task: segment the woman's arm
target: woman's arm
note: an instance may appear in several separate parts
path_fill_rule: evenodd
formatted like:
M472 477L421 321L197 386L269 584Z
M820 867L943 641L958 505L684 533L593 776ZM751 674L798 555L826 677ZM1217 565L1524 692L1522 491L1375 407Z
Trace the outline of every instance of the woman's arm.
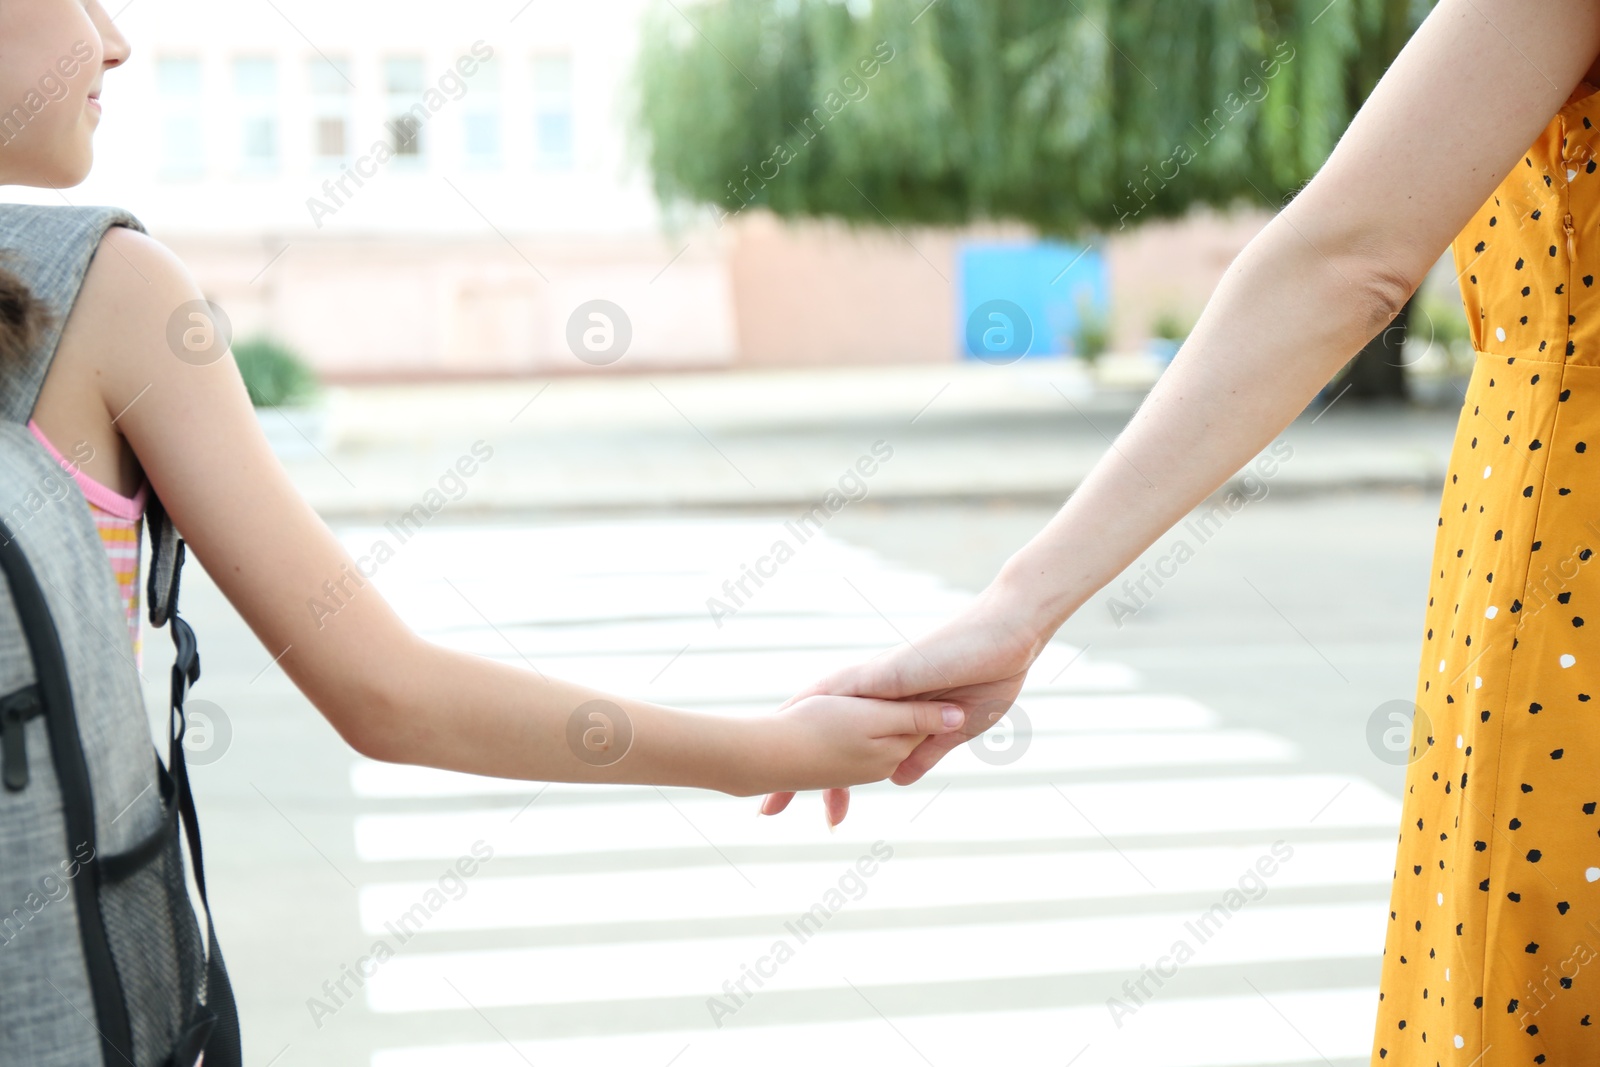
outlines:
M1600 54L1600 7L1591 0L1551 0L1534 8L1514 0L1441 0L1397 56L1313 180L1235 257L1185 343L1107 452L1048 524L1009 560L967 614L915 643L831 676L802 692L948 699L970 710L965 731L927 739L892 776L901 785L917 780L950 749L991 725L996 717L971 711L1014 698L1029 666L1061 624L1174 524L1244 466L1293 420L1337 370L1390 322L1455 236L1512 170ZM777 793L763 810L780 811L790 796Z
M1006 565L999 580L1039 634L1047 635L1288 426L1343 364L1392 320L1451 241L1523 156L1600 53L1600 7L1589 0L1557 0L1531 8L1514 0L1442 0L1400 52L1314 179L1242 251L1225 274L1188 339L1107 453L1050 523Z
M882 779L926 733L946 730L939 704L898 705L885 701L834 701L787 709L775 723L698 714L603 694L532 671L434 645L412 633L371 584L356 589L346 576L358 572L348 552L293 486L262 434L232 355L198 366L169 347L168 322L180 308L203 297L181 262L153 237L119 227L105 235L68 322L56 357L77 381L96 381L106 412L128 442L187 545L287 675L355 749L374 758L508 778L694 785L747 796L774 788L813 788ZM606 699L631 724L632 744L621 758L576 749L568 743L568 721L581 706L595 699ZM324 583L344 580L353 592L332 615L309 607L325 600Z

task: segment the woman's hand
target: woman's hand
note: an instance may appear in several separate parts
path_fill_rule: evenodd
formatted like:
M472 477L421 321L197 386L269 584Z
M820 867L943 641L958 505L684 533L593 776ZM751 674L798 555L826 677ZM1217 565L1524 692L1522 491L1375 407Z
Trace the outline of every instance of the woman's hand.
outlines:
M919 779L950 750L989 729L1011 708L1029 669L1054 629L1042 630L1015 597L992 585L965 613L912 644L899 646L870 660L828 676L796 695L780 712L819 694L941 701L961 707L967 714L961 729L931 734L921 739L890 777L896 784L907 785ZM843 819L848 803L847 789L829 789L824 798L830 826ZM789 804L793 791L771 793L760 808L763 814L777 814Z
M833 695L813 695L791 700L772 718L753 720L750 725L760 730L763 738L756 753L743 764L724 791L739 796L751 796L774 789L832 789L881 780L889 776L929 736L959 735L967 714L958 704L945 701L892 701Z

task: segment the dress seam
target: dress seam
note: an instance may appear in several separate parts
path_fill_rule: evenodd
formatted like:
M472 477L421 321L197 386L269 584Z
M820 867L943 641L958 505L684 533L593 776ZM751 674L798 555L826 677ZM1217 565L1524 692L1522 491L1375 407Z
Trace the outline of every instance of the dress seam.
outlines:
M1530 616L1520 611L1518 621L1512 632L1512 645L1506 655L1496 745L1496 762L1491 800L1488 869L1491 888L1484 906L1484 953L1480 978L1486 1005L1491 985L1489 976L1494 938L1490 935L1489 912L1494 900L1495 854L1504 851L1505 845L1497 849L1495 843L1501 831L1498 820L1506 746L1505 733L1511 712L1509 702L1522 622ZM1536 504L1529 535L1530 543L1542 541L1539 524L1548 487L1548 475L1552 451L1546 451L1539 469L1541 487ZM1528 552L1518 599L1526 610L1534 564L1533 552ZM1488 1014L1480 1011L1479 1031L1480 1043L1485 1050L1489 1047ZM1558 401L1549 430L1552 441L1556 439L1556 426L1561 413ZM1565 388L1565 365L1557 385Z
M1580 371L1592 370L1600 371L1600 364L1579 364L1564 360L1548 360L1512 353L1491 351L1474 347L1473 352L1474 357L1486 356L1511 361L1515 364L1529 363L1536 366L1563 369L1574 369Z
M1495 956L1489 925L1489 910L1493 903L1495 859L1495 841L1500 832L1498 820L1506 746L1504 742L1506 726L1510 716L1509 702L1517 649L1523 624L1531 615L1519 611L1517 623L1512 632L1512 646L1506 653L1496 752L1494 790L1491 801L1488 867L1491 888L1484 906L1484 945L1481 983L1486 1006L1490 992L1490 965ZM1540 520L1544 513L1543 505L1549 491L1549 472L1563 406L1558 398L1549 428L1552 449L1544 450L1538 471L1540 488L1529 534L1530 544L1542 542ZM1560 352L1564 355L1557 383L1558 391L1565 389L1570 357L1565 354L1572 338L1571 321L1573 266L1574 257L1570 233L1566 233L1566 283L1562 286L1566 318ZM1526 610L1534 565L1533 551L1527 553L1519 599ZM1480 1045L1486 1052L1489 1047L1489 1014L1480 1010L1478 1030ZM1565 217L1570 207L1570 182L1563 186L1560 206ZM1563 141L1567 133L1564 115L1560 120ZM1566 147L1562 144L1560 154L1564 159Z

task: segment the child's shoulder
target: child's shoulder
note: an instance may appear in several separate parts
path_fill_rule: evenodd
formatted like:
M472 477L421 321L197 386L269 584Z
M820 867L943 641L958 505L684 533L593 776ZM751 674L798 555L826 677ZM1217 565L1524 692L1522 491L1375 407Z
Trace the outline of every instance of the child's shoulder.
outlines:
M198 295L196 283L183 261L164 243L138 226L112 225L102 234L86 275L80 299L95 304L108 300L117 315L126 315L136 307L146 312L132 321L144 319L151 310L166 307L168 311Z
M96 263L107 259L105 253L110 252L109 265L116 268L118 260L133 270L115 272L125 281L153 284L170 279L190 280L189 271L180 258L164 243L140 227L113 225L104 231L96 255Z
M112 225L100 235L76 299L63 325L61 345L64 352L82 350L107 379L140 377L144 385L169 372L173 354L187 356L185 331L190 328L190 310L204 303L203 295L184 262L165 244L139 227Z
M62 259L84 254L91 257L87 273L83 276L85 295L92 299L100 292L143 287L146 296L157 295L149 289L187 288L193 285L188 271L172 251L146 231L141 221L127 209L109 205L53 205L0 203L0 262L27 279L29 275L56 276Z

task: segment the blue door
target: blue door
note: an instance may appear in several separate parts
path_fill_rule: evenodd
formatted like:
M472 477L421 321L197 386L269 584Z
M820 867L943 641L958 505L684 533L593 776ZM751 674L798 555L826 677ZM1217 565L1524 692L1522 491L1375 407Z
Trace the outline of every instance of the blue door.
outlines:
M1072 244L1056 241L970 242L958 249L959 288L958 323L959 348L967 357L1008 364L1024 357L1057 356L1071 352L1080 316L1080 302L1104 315L1109 311L1109 288L1102 251L1092 244Z

